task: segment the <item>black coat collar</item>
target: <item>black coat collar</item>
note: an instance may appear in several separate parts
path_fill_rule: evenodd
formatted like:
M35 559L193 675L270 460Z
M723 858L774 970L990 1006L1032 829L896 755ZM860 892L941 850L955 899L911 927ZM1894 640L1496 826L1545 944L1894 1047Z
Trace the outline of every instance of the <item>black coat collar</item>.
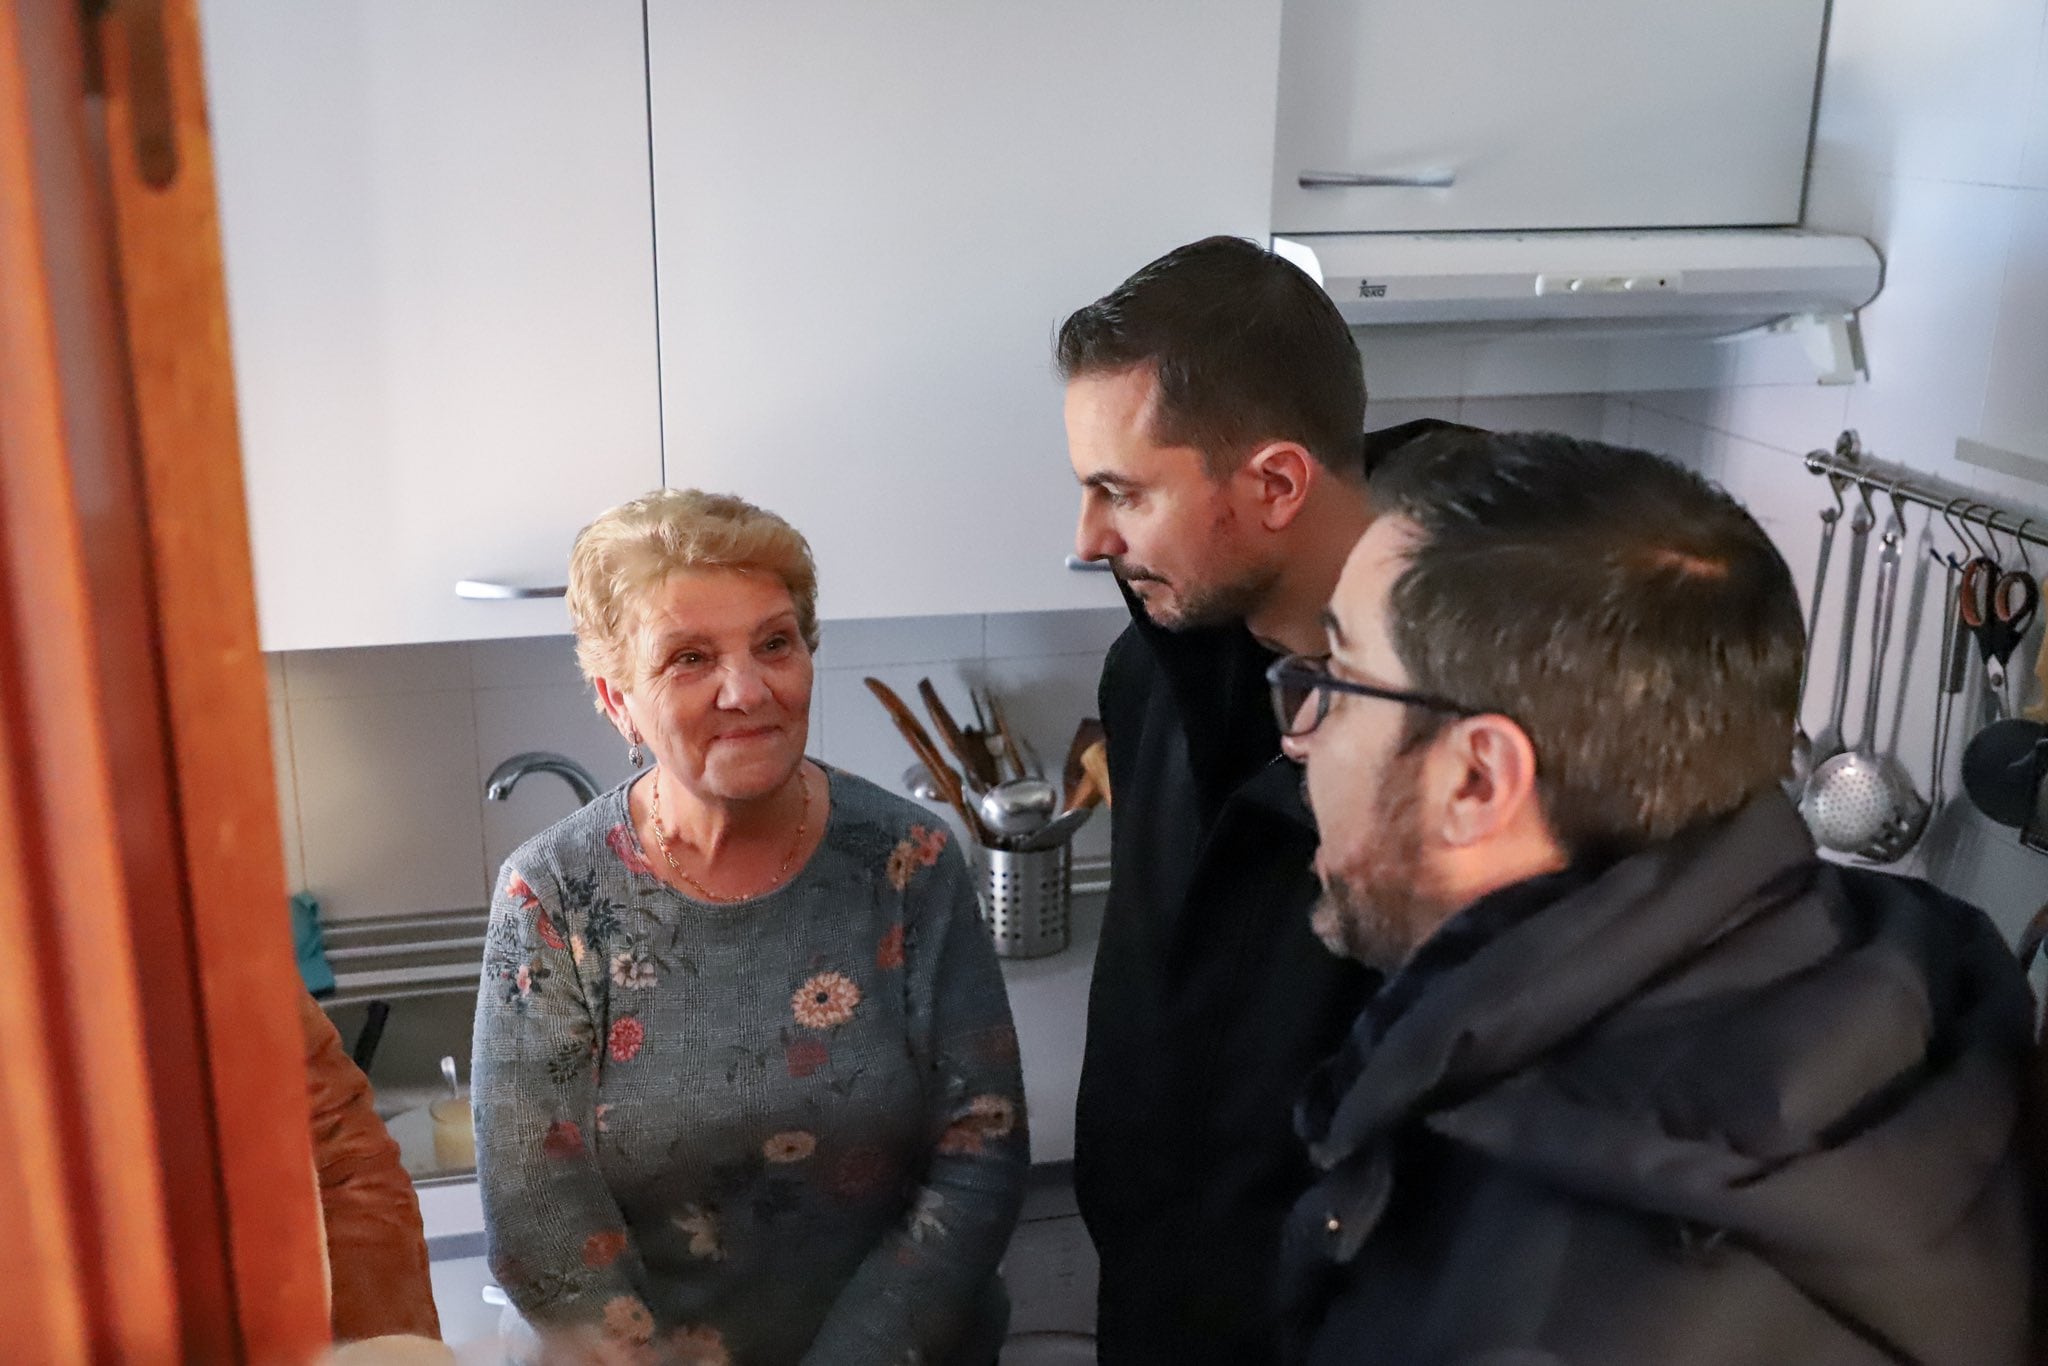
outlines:
M1674 967L1810 881L1817 868L1810 836L1793 807L1774 791L1731 816L1622 861L1593 879L1564 873L1504 889L1468 908L1433 937L1365 1012L1340 1053L1316 1075L1297 1119L1316 1165L1328 1171L1409 1114L1446 1105L1499 1078L1516 1072Z

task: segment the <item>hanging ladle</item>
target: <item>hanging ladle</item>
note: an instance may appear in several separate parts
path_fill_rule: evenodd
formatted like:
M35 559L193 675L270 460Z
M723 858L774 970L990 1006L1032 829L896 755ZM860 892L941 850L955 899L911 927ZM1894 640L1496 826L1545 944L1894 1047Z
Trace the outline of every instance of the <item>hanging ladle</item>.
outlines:
M1810 762L1815 772L1825 762L1846 750L1845 722L1855 641L1854 630L1858 612L1869 535L1876 520L1868 486L1859 486L1860 503L1850 518L1851 542L1840 629L1841 640L1834 682L1831 712L1821 731L1812 739Z
M1828 759L1816 768L1800 808L1818 843L1843 853L1863 853L1881 837L1899 814L1900 804L1895 760L1875 753L1883 674L1901 556L1902 531L1896 524L1888 526L1882 541L1872 629L1872 661L1863 730L1856 748Z
M1822 527L1817 564L1807 620L1806 646L1801 670L1791 757L1791 779L1786 791L1796 801L1803 792L1811 776L1813 765L1813 742L1804 728L1803 707L1810 675L1820 611L1834 535L1844 507L1845 476L1831 473L1828 477L1836 504L1819 512Z
M1917 845L1934 811L1930 799L1920 793L1911 774L1898 758L1896 737L1889 751L1878 760L1893 788L1893 806L1882 830L1858 852L1875 863L1888 864L1898 862ZM1893 617L1897 606L1897 573L1894 569L1891 599L1885 604L1878 667L1881 671L1892 634ZM1890 491L1894 507L1892 531L1903 538L1906 503L1894 484ZM1909 691L1907 671L1902 667L1900 694L1902 702ZM1873 736L1876 728L1874 713L1870 725ZM1907 654L1910 659L1910 639Z

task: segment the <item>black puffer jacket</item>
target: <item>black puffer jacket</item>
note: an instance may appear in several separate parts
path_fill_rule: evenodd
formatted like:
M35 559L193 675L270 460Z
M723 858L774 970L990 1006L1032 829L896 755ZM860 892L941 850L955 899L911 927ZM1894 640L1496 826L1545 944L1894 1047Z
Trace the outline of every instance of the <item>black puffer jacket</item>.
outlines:
M1792 807L1774 794L1731 819L1619 864L1592 881L1541 879L1482 901L1445 927L1379 997L1303 1104L1302 1126L1322 1178L1291 1216L1287 1248L1294 1323L1310 1363L1489 1366L1939 1363L1996 1366L2025 1361L2033 1248L2017 1121L2030 1049L2030 994L2015 961L1985 917L1924 884L1821 863Z
M1337 1047L1378 979L1327 952L1307 927L1317 888L1310 866L1318 837L1301 797L1299 768L1281 756L1263 671L1273 658L1242 626L1183 632L1161 631L1132 603L1133 623L1110 651L1099 690L1115 802L1112 885L1093 978L1076 1128L1076 1195L1102 1262L1097 1342L1103 1366L1255 1366L1278 1359L1272 1282L1280 1229L1290 1204L1314 1176L1292 1131L1292 1108L1311 1069ZM1368 461L1444 423L1416 422L1366 436Z

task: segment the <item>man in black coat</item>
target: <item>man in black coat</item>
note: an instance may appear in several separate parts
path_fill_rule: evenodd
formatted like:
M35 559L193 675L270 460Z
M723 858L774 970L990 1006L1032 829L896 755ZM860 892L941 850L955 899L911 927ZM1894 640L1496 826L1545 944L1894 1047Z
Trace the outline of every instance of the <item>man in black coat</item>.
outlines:
M1799 604L1787 568L1757 524L1726 495L1656 456L1552 436L1457 434L1414 442L1374 472L1375 523L1351 555L1330 608L1327 657L1277 664L1273 691L1321 828L1316 930L1333 949L1393 974L1309 1090L1298 1117L1318 1177L1289 1220L1286 1286L1302 1359L1348 1366L1925 1362L2001 1366L2026 1360L2034 1247L2018 1118L2031 1045L2031 998L2016 962L1983 914L1922 883L1823 863L1783 791L1802 646Z
M1365 463L1431 423L1362 438L1365 394L1358 352L1329 298L1295 267L1243 239L1214 238L1174 250L1065 322L1058 339L1071 458L1084 492L1076 550L1117 572L1134 620L1109 653L1099 691L1115 805L1111 889L1093 980L1076 1126L1075 1189L1102 1264L1097 1346L1104 1366L1254 1366L1278 1359L1270 1283L1284 1216L1311 1174L1291 1129L1291 1108L1312 1066L1340 1042L1375 979L1323 951L1307 928L1315 831L1301 800L1298 769L1282 758L1262 674L1279 651L1310 648L1320 637L1319 613L1369 516L1362 492Z

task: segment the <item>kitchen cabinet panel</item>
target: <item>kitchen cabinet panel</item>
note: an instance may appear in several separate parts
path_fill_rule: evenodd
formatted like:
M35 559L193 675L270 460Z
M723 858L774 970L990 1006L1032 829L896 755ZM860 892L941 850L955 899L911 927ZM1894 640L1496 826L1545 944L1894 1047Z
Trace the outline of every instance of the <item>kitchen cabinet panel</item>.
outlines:
M1279 0L1043 0L1030 4L960 4L945 0L651 0L649 32L663 395L669 483L735 491L784 513L811 538L820 563L822 612L836 618L1105 606L1117 600L1107 577L1066 571L1076 505L1049 347L1058 321L1164 250L1211 233L1268 234Z
M559 585L573 532L593 513L662 481L642 16L635 0L362 0L330 5L204 0L202 18L262 637L266 650L552 633L567 629L559 601L464 602L452 590L462 577Z
M1658 0L1284 0L1274 190L1274 228L1281 233L1764 225L1798 222L1828 0L1719 0L1705 5ZM1303 186L1302 178L1360 176L1450 181L1449 185Z

